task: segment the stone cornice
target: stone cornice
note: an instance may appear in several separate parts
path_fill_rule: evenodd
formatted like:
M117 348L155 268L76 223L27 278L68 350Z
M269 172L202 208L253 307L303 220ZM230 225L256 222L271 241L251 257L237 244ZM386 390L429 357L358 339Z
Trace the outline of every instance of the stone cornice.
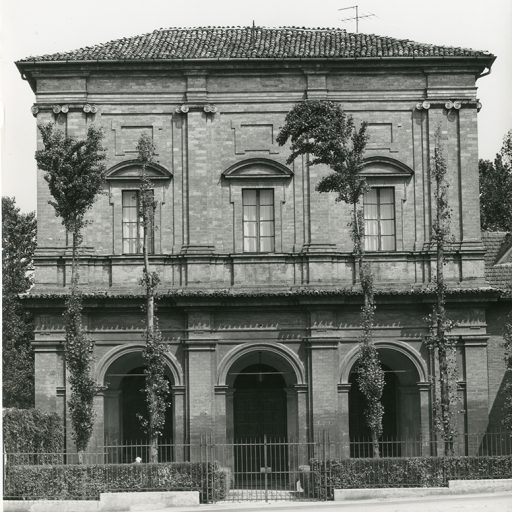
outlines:
M459 342L466 347L486 347L488 343L489 336L485 335L464 334L459 336Z
M325 57L321 58L262 58L242 59L230 58L208 59L180 59L174 60L162 59L140 60L95 60L37 61L33 60L19 61L15 63L23 79L27 80L35 93L37 78L75 75L86 76L91 73L115 72L116 74L151 73L175 73L181 76L194 74L198 68L207 73L219 71L232 71L237 73L250 72L264 72L273 73L287 71L299 71L310 75L313 68L321 72L352 72L359 73L370 72L374 73L395 71L410 72L414 70L421 72L465 72L478 75L491 66L496 57L492 55L483 55L479 56L409 57L368 57L346 58Z

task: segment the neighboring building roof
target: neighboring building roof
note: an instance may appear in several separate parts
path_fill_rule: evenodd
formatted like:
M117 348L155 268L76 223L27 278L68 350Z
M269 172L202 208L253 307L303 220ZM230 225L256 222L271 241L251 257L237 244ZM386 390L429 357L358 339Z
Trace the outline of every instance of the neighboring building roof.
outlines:
M503 289L508 290L512 292L512 233L500 232L483 232L482 235L483 242L486 249L485 260L485 278L492 286Z
M254 27L200 27L198 28L177 28L159 29L147 34L124 38L67 52L62 52L27 58L18 62L117 61L251 59L310 59L321 58L356 59L364 58L479 57L494 58L489 52L455 47L440 46L415 42L410 40L360 33L354 34L338 28L311 28L289 27L276 28Z

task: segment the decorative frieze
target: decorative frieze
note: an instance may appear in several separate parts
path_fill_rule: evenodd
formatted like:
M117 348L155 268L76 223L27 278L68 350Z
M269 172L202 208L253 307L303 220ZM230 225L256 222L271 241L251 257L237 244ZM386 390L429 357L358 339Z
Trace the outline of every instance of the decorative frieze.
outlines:
M36 117L39 112L50 112L57 116L62 114L66 115L71 111L82 111L86 114L96 114L99 109L97 105L89 104L77 103L79 104L36 104L32 105L31 110L32 115Z
M441 107L449 111L452 110L459 110L464 107L477 108L478 112L481 108L481 102L477 100L449 100L439 99L437 100L424 100L415 104L415 110L428 110L432 107Z
M189 103L185 103L175 108L175 112L178 114L187 114L191 111L202 111L208 114L214 114L218 112L218 109L216 105L208 103L204 104L205 103L193 104Z

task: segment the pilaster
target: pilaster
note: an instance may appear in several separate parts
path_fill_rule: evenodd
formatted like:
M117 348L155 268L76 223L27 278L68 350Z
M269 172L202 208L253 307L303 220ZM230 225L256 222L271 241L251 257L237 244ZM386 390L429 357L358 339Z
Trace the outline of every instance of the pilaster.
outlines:
M339 432L341 443L341 456L346 457L350 457L350 444L349 421L349 395L351 384L349 383L340 383L337 385L338 399L338 409L340 421L339 426Z
M340 418L338 408L337 383L338 377L338 339L330 338L315 338L308 339L307 345L310 363L310 379L311 411L313 422L313 436L324 432L333 440L337 440L339 436L339 428Z

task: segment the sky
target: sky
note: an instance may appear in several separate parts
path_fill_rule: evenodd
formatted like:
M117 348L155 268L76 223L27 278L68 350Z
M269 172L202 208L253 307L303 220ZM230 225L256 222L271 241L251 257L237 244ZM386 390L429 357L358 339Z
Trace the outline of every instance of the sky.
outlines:
M152 31L157 28L207 26L249 26L253 21L259 26L341 27L355 33L355 21L340 21L352 16L355 10L338 11L344 7L354 6L357 0L317 0L313 2L301 0L143 0L89 0L80 2L68 0L1 0L0 46L1 50L0 110L1 194L15 197L23 212L34 210L36 206L36 167L34 157L36 142L36 123L30 111L34 96L27 82L22 80L13 62L28 56L70 50ZM479 158L492 159L501 146L504 135L512 126L512 0L358 0L359 16L372 13L376 16L359 20L359 31L435 44L466 47L489 51L498 57L493 66L491 74L477 82L478 94L483 106L479 114Z

